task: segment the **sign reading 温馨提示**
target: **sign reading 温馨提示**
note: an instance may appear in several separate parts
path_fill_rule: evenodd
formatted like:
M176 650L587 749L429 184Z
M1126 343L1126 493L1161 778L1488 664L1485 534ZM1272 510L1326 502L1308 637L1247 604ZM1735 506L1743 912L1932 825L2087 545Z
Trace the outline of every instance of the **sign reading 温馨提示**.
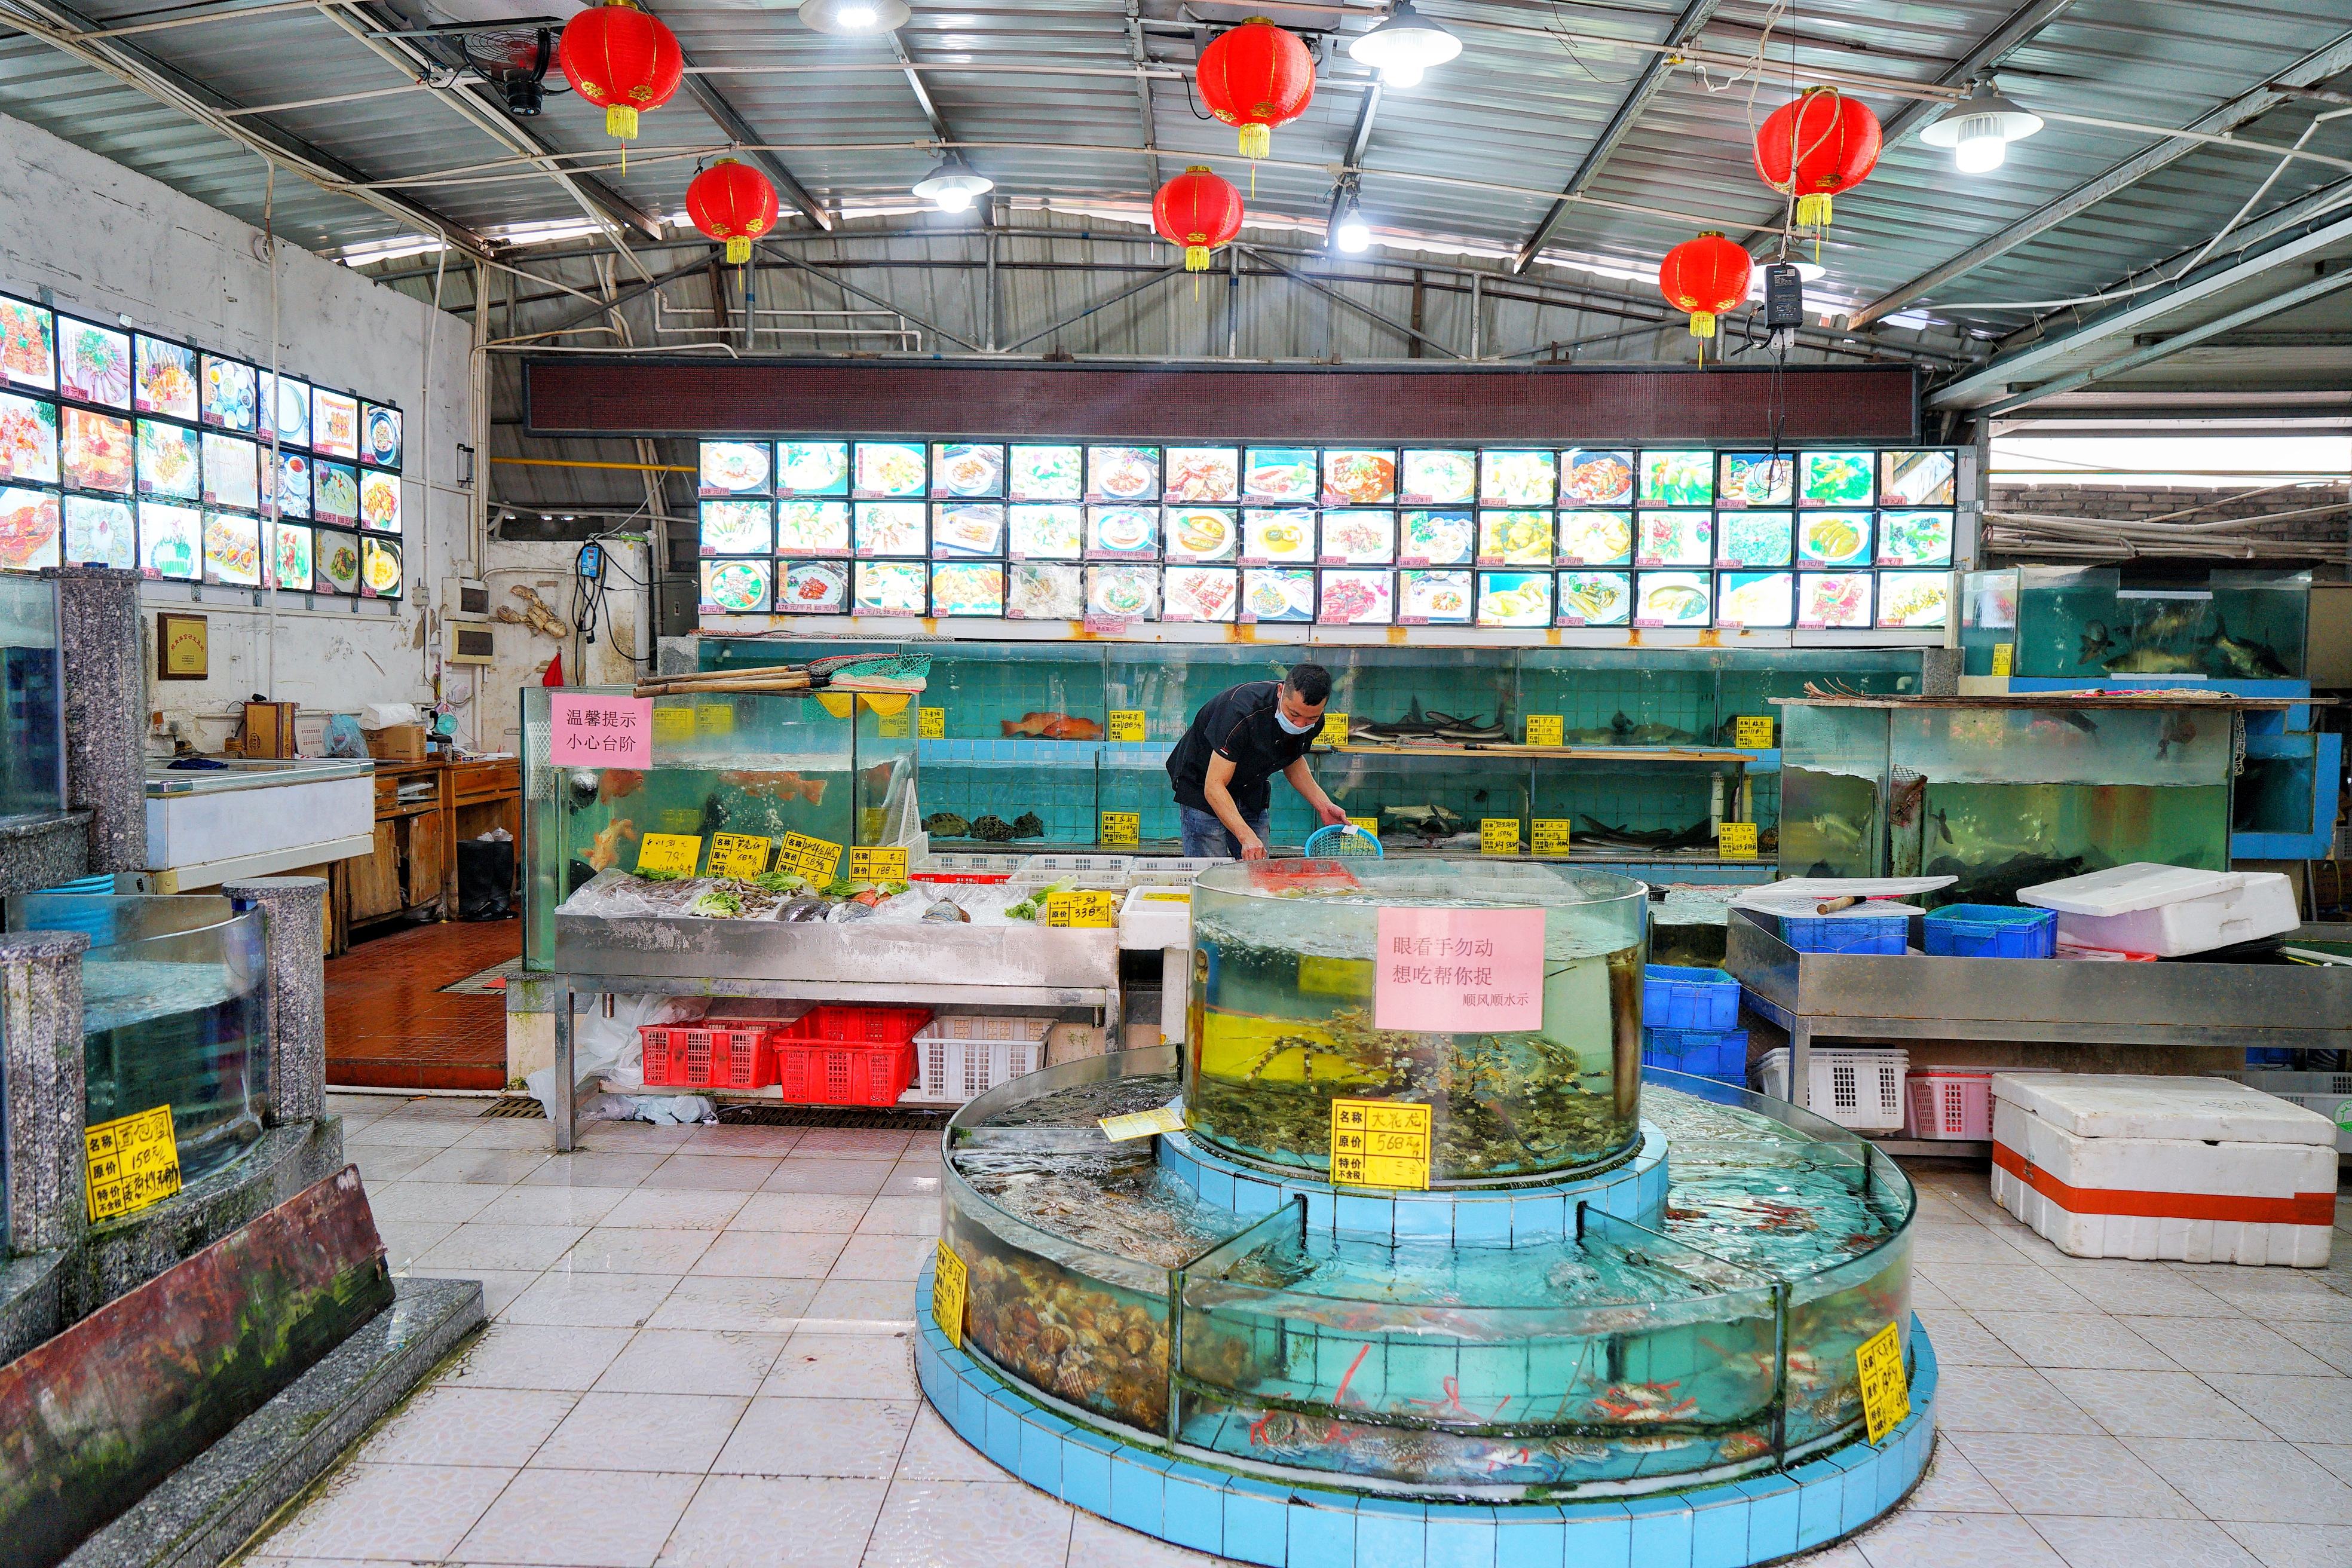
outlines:
M558 692L551 700L550 763L554 765L620 766L642 768L650 764L653 716L653 700Z
M1544 915L1540 909L1380 908L1374 970L1374 1027L1425 1032L1491 1032L1532 1029L1541 1026Z

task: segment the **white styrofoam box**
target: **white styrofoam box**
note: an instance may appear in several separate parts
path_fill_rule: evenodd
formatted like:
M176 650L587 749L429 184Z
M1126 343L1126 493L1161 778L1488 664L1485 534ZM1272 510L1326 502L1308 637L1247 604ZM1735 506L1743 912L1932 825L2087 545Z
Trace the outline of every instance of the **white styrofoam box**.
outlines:
M2333 1144L2335 1128L2330 1121L2229 1078L2181 1076L2000 1072L1993 1078L1993 1096L2083 1139L2146 1139L2255 1143Z
M2005 1074L1996 1076L1991 1190L1995 1201L2069 1256L2315 1268L2326 1266L2332 1239L2336 1164L2333 1136L2324 1143L2079 1134L2067 1125L2097 1124L2095 1119L2043 1116L2000 1089ZM2332 1135L2335 1128L2324 1119L2273 1100ZM2212 1078L2174 1081L2239 1088ZM2091 1085L2105 1075L2081 1075Z
M1813 1047L1809 1053L1810 1102L1803 1108L1852 1131L1896 1131L1904 1126L1907 1051L1898 1048ZM1759 1065L1764 1094L1790 1100L1790 1051L1786 1047L1767 1053Z
M2285 1069L2247 1069L2230 1076L2251 1087L2328 1118L2336 1126L2336 1147L2339 1154L2352 1155L2352 1072L2299 1071Z
M145 802L147 868L159 871L249 858L262 854L367 837L374 832L374 779L367 774L307 780L296 773L288 783L152 797Z
M1128 892L1119 917L1121 948L1143 951L1189 947L1192 890L1165 884L1139 886Z
M2057 940L2080 946L2168 956L2195 953L2291 931L2301 923L2295 896L2284 873L2211 871L2141 861L2019 890L2019 902L2058 910Z
M1009 1080L1036 1071L1044 1065L1045 1041L1055 1020L1042 1016L938 1014L914 1038L918 1081L904 1099L936 1103L960 1104Z

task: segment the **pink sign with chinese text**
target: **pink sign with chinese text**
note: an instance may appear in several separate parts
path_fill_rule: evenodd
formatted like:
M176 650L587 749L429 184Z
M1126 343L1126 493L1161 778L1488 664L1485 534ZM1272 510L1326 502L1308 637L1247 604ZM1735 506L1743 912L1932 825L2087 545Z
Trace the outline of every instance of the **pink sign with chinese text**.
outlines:
M653 700L559 692L551 700L551 721L550 760L553 765L645 768L651 764Z
M1540 909L1382 908L1379 910L1373 1024L1377 1029L1456 1033L1533 1030L1541 1026L1544 915Z

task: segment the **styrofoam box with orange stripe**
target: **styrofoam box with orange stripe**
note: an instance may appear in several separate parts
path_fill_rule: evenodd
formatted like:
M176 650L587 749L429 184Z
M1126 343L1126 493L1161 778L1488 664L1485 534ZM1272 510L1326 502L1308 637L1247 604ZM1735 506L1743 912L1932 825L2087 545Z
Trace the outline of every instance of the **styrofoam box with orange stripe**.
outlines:
M2004 1073L1994 1076L1992 1194L1995 1201L2071 1256L2318 1268L2328 1262L2336 1187L2336 1127L2326 1117L2232 1081L2214 1078Z

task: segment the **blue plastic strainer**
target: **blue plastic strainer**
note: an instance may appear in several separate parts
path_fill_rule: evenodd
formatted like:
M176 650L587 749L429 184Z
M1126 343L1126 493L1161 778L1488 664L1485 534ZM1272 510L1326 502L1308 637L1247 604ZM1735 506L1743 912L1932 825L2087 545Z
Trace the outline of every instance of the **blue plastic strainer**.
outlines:
M1377 837L1352 824L1340 824L1321 827L1308 837L1304 847L1304 854L1310 858L1354 856L1383 857L1384 852Z

